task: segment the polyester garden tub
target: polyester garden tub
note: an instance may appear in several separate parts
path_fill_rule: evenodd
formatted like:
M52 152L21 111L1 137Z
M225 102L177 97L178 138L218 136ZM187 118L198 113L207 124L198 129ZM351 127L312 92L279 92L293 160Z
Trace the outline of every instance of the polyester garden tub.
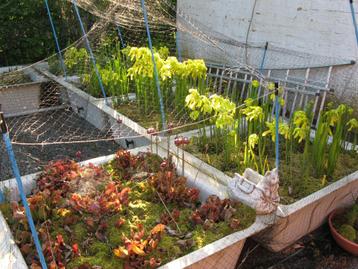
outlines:
M319 227L326 221L328 216L333 210L353 204L358 196L358 170L349 175L289 205L279 204L275 213L268 218L266 223L269 227L263 231L254 236L254 239L267 249L277 252L291 245L301 238ZM215 179L217 186L223 193L227 192L227 188L228 184L232 178L216 168L201 160L192 154L177 147L172 142L171 150L180 156L185 155L185 163L189 163L199 169L211 179ZM198 136L199 130L188 132L181 135L188 137Z
M262 220L263 217L257 217L255 222L248 228L231 234L189 254L164 265L160 268L235 268L246 239L261 231L267 227ZM0 262L1 268L8 268L15 264L15 269L28 268L18 247L14 242L9 228L0 211L0 227L2 227L0 234L1 241L0 250ZM207 186L210 181L204 183L201 173L198 173L196 178L188 177L189 184L198 188L204 193L213 190L212 194L223 195L219 192L215 192L215 186ZM35 186L35 181L37 174L32 174L21 178L22 179L27 196ZM15 178L2 183L1 186L6 187L11 190L11 199L19 200ZM105 163L113 159L115 155L101 157L80 163L85 164L91 163L98 165ZM167 157L167 151L160 146L154 150L162 157ZM141 151L149 151L148 147L142 147L130 151L135 154ZM188 174L192 174L191 168L187 168ZM182 168L178 167L179 174ZM206 198L204 194L201 198Z

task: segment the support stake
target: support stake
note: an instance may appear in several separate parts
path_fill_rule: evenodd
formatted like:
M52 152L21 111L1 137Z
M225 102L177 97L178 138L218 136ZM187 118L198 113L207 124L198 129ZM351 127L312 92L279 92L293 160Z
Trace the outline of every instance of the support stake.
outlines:
M358 47L358 28L355 12L353 1L354 0L350 0L350 5L352 16L353 23L355 31L356 37L357 45Z
M260 66L260 73L263 74L264 67L266 59L268 47L268 43L267 41L264 48L264 52L262 60Z
M16 179L17 184L20 196L23 204L32 235L40 261L41 265L43 269L47 269L47 265L43 254L41 245L32 216L24 191L21 179L20 173L13 150L11 142L9 137L8 130L4 116L2 112L0 112L0 125L4 143L5 143L6 149L10 160L13 173Z
M44 0L46 8L50 23L53 35L55 42L58 55L61 65L62 68L64 73L65 79L67 79L67 75L66 68L64 62L63 56L61 51L58 39L57 34L53 21L50 9L48 4L48 0Z
M117 29L118 35L123 49L124 48L126 47L126 42L125 44L121 29L120 25L117 25Z
M152 56L152 60L154 68L154 72L157 90L160 103L161 116L162 120L162 125L164 131L166 128L166 123L164 107L162 95L161 91L159 78L157 66L155 60L154 52L152 42L149 25L147 12L145 4L145 0L141 0L141 4L143 12L146 28L148 39L149 47L151 51Z
M279 95L279 85L277 81L275 84L275 104L276 110L275 114L276 118L276 126L275 130L276 134L275 144L276 156L276 168L279 169L279 114L280 110Z
M105 104L108 105L108 101L107 98L103 84L101 76L97 67L97 65L96 60L89 42L86 31L85 31L83 23L77 6L77 2L76 0L72 0L72 2L77 18L79 22L82 33L85 40L86 46L88 51L90 55L90 58L93 64L93 67L95 71L99 84L101 90L104 98L105 100Z

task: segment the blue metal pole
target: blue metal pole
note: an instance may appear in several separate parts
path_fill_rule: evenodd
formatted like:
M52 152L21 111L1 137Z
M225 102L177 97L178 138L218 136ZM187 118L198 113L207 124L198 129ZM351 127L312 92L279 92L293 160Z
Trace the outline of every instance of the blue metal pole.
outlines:
M159 77L157 67L155 60L154 52L152 42L149 26L148 18L144 0L141 0L142 9L143 11L146 28L148 39L149 47L151 51L153 64L154 68L154 72L155 78L158 94L160 101L160 106L162 122L163 130L167 129L166 128L166 122L164 108L163 100L161 92L160 85Z
M280 107L279 98L278 93L279 95L278 87L279 87L278 83L275 83L275 109L276 122L275 135L276 139L275 140L276 166L277 170L279 167L279 129L279 119Z
M182 56L180 44L180 34L178 30L176 33L176 43L177 51L178 59L181 63L182 59Z
M118 35L119 36L122 47L123 48L127 47L126 46L126 44L125 44L123 36L121 30L120 25L117 25L117 29Z
M0 204L4 202L5 201L5 197L2 191L0 189Z
M13 173L16 179L17 184L19 192L25 211L34 241L41 265L43 269L47 269L47 265L43 254L41 245L32 216L24 191L19 170L16 161L11 142L9 137L8 130L4 117L2 112L0 112L0 125L4 142L6 147L7 152L10 160Z
M267 41L265 45L263 57L260 65L260 72L262 75L264 68L265 63L268 47L268 43Z
M350 0L350 5L352 16L352 18L355 30L357 45L358 47L358 28L355 12L353 1L354 0Z
M61 66L63 70L65 78L67 78L67 74L66 69L64 62L63 56L61 51L58 39L57 34L53 21L50 9L47 0L43 0L45 1L46 8L48 15L49 19L53 34L57 50L59 59L61 64Z
M96 60L89 42L86 31L85 31L83 23L77 6L77 2L76 0L72 0L72 1L77 18L79 22L82 33L84 37L87 49L90 55L91 60L93 64L94 69L99 83L100 88L105 99L105 103L108 105L107 97L105 91L102 80L101 76L97 67Z

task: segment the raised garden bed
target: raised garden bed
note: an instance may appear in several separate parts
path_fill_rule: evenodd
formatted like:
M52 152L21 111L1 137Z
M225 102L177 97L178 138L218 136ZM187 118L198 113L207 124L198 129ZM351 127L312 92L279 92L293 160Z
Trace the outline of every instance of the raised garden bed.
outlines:
M281 250L293 243L298 239L321 225L331 211L336 208L353 202L357 193L358 175L358 161L356 149L357 139L357 129L357 120L351 118L352 110L343 104L335 108L331 108L322 114L315 137L311 137L309 112L299 111L295 113L290 123L280 122L279 128L280 140L280 186L279 191L281 199L273 226L256 237L263 245L275 251ZM194 164L213 178L217 178L223 189L239 178L233 178L235 172L242 174L246 168L251 168L263 174L275 167L275 153L274 149L275 133L275 122L270 104L262 104L252 99L248 99L243 107L238 110L235 105L227 99L220 97L209 97L198 94L197 90L192 90L187 99L187 104L196 116L202 114L213 117L212 126L182 135L192 138L190 144L179 149L172 144L173 152L179 151L177 155L184 155L186 161ZM249 179L245 184L247 192L259 193L258 183ZM249 201L250 194L241 193L241 198L245 201ZM255 89L259 88L258 84L252 87L252 93L255 97ZM354 144L347 143L343 139L349 137Z
M337 208L347 206L353 203L358 194L358 171L355 171L347 176L340 178L326 186L315 191L305 197L299 198L294 202L287 205L279 204L275 214L268 216L267 223L270 227L262 232L254 236L254 237L260 244L273 251L280 251L289 246L305 235L316 229L326 221L330 212ZM200 168L201 172L211 178L216 178L217 188L224 192L232 178L223 172L205 162L199 158L190 153L181 147L176 147L173 141L171 149L178 156L185 156L185 163L196 168ZM193 131L183 134L185 137L198 136L198 131ZM285 181L281 177L280 181Z
M150 50L145 47L133 47L122 49L116 48L113 52L113 57L106 59L106 61L102 61L103 55L99 55L99 60L102 64L98 67L108 99L106 101L102 100L103 104L108 104L122 115L136 123L144 129L154 128L158 131L163 130L160 105L160 100L157 87L153 73L153 64ZM190 88L195 87L199 87L203 92L207 91L206 86L206 75L207 69L203 60L188 60L180 63L175 57L169 56L169 51L165 46L155 51L155 55L159 78L165 116L165 120L169 129L174 129L192 122L187 111L184 107L185 103L185 98ZM65 62L70 75L74 75L78 77L77 82L73 83L83 91L96 98L103 97L97 78L91 67L87 70L83 65L88 66L88 55L85 49L80 49L72 48L65 53ZM174 132L181 132L195 128L197 128L192 126L182 130L174 130Z
M39 229L45 248L45 254L50 262L53 256L49 253L51 244L58 262L67 263L68 268L73 268L82 264L99 265L103 268L122 268L124 264L129 264L134 268L143 268L143 265L157 267L168 262L163 268L201 268L205 266L211 268L224 267L234 269L242 247L246 238L263 229L265 225L261 222L255 221L254 211L240 203L231 202L224 209L217 211L225 214L216 215L213 202L218 206L230 202L214 196L209 197L210 205L198 202L199 193L195 188L207 188L193 178L188 178L188 184L192 187L185 187L185 179L178 175L171 163L149 153L143 153L136 156L123 151L116 155L93 160L94 165L101 165L102 168L87 163L80 167L72 161L57 162L40 174L31 176L26 179L27 193L37 189L28 196L37 225L48 228L48 232ZM21 211L21 207L5 204L0 207L13 228L19 230L15 235L15 240L19 240L22 252L30 265L34 261L30 258L34 253L30 246L26 236L18 238L22 225L13 219L13 208ZM166 156L166 151L158 149L159 155ZM52 199L54 194L58 199ZM49 208L43 205L49 203ZM135 149L136 153L142 149ZM52 240L48 241L49 236Z

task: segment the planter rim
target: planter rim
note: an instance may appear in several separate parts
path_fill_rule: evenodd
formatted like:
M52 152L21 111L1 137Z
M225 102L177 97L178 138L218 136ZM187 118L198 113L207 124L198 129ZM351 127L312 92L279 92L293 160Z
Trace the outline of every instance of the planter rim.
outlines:
M265 221L266 218L261 216L256 216L255 220L248 228L235 232L213 242L184 256L178 258L163 265L158 268L184 268L194 264L214 254L219 252L232 245L246 239L268 227ZM26 194L27 196L36 184L35 179L42 172L38 172L20 177L25 187L26 186L31 186L23 189L27 190ZM111 155L104 156L79 162L80 165L85 165L91 163L95 165L100 165L110 161L115 157L115 153ZM0 190L9 186L12 194L17 189L16 178L11 179L0 182ZM136 154L140 152L145 152L149 150L148 146L145 146L129 150L130 152ZM17 245L15 251L20 251ZM0 212L0 218L2 215L1 210ZM158 155L162 155L159 152Z

